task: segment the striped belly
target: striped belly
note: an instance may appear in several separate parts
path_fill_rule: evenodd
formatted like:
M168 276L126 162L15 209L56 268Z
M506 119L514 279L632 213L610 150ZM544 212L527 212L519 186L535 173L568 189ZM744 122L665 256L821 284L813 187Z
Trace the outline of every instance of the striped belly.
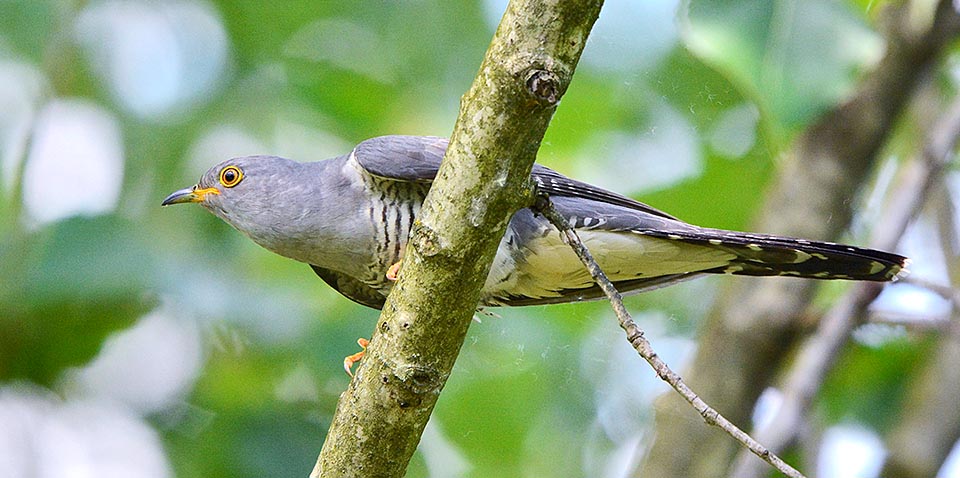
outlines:
M370 189L377 192L368 203L365 215L374 234L372 241L375 250L372 256L373 262L365 267L366 272L359 277L362 282L386 295L394 283L386 278L386 274L390 267L402 259L413 223L420 210L429 185L425 184L383 180L370 177Z

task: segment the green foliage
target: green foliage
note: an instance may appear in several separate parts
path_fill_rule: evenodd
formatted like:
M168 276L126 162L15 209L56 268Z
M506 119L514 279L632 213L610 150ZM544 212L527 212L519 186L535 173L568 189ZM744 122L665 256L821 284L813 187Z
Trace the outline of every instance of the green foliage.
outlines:
M860 345L849 348L841 359L835 372L825 381L822 396L819 401L819 406L828 422L856 421L882 431L887 431L900 415L905 390L911 381L907 377L912 377L920 364L919 358L924 356L923 351L930 347L929 340L906 340L894 330L885 330L881 326L865 333L881 336L884 342L873 346Z
M140 316L156 306L155 284L150 283L150 274L143 273L157 268L153 254L130 222L110 215L91 219L79 218L69 219L43 230L21 236L10 236L0 250L7 276L0 293L0 380L27 379L49 386L65 367L82 365L93 357L108 334L129 326Z
M98 4L121 16L130 14L120 3L13 0L0 3L0 75L13 63L25 65L42 77L41 93L29 99L28 116L38 114L47 102L62 98L82 98L114 117L122 134L123 184L113 212L37 224L22 203L19 168L0 168L0 387L28 380L71 399L65 372L90 362L111 333L121 332L156 307L199 325L205 358L187 390L144 414L160 437L175 476L303 476L312 467L340 393L348 385L339 360L356 351L355 338L369 335L377 315L334 294L305 266L267 253L197 207L158 208L166 193L193 184L204 169L232 154L274 153L310 161L347 152L351 144L371 136L394 133L447 135L452 129L460 97L469 86L495 27L485 12L496 2L262 2L252 1L178 2L208 11L225 36L227 57L211 88L156 116L137 114L110 83L117 74L79 40L82 22ZM795 133L849 91L861 69L880 52L875 37L853 6L828 1L690 0L679 11L682 39L646 69L612 71L581 65L546 136L539 161L566 173L624 168L609 186L689 221L716 227L747 228L775 164L775 155ZM603 303L504 310L471 326L464 353L434 414L439 432L423 450L446 446L466 462L465 476L540 476L550 466L561 476L601 476L597 466L643 437L643 429L622 437L599 425L599 402L621 398L627 409L649 407L649 398L631 397L596 377L595 369L617 367L626 383L653 375L638 357L620 363L611 351L623 341ZM715 281L704 281L629 299L632 309L660 311L667 323L643 324L666 329L682 343L708 308ZM667 129L658 125L665 113L673 118L677 138L692 145L684 157L615 155L611 137L644 143L664 138ZM758 109L758 121L739 125L743 150L733 155L712 140L730 111ZM16 136L12 118L0 117L1 163L31 165L23 130ZM870 358L845 360L838 382L875 368L884 353L860 350ZM642 182L655 167L671 168L691 164L688 175L649 186ZM408 476L429 476L444 458L416 456ZM849 397L832 394L825 398L832 420L851 408ZM109 50L123 41L102 37L97 44ZM143 1L141 14L162 7ZM644 42L641 35L617 41Z
M805 1L730 0L722 2L689 1L683 31L688 47L702 59L727 75L745 95L755 101L764 113L765 123L774 137L791 136L851 90L858 68L879 58L881 40L865 26L848 5L828 0Z

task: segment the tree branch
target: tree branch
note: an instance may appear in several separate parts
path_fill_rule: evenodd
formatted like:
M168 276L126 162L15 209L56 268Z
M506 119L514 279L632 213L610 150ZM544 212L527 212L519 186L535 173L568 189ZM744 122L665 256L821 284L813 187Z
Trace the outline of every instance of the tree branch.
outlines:
M927 356L910 376L910 380L904 400L909 406L903 408L899 421L886 436L888 455L880 476L894 476L902 478L915 478L935 476L943 465L960 436L960 415L956 406L956 397L960 395L960 370L956 367L960 360L960 304L953 302L951 317L930 348ZM938 205L935 217L939 217L941 247L945 254L955 254L946 262L950 284L957 284L960 279L960 269L953 246L958 236L951 200L945 188L941 188L932 202ZM957 295L954 289L946 298L955 300Z
M817 331L805 341L785 380L782 390L784 398L774 418L755 434L775 451L780 452L794 440L801 418L820 389L823 378L831 368L853 329L867 316L866 309L884 287L881 283L860 283L853 287L820 321ZM954 149L960 136L960 98L958 98L935 124L919 159L908 164L902 182L883 217L884 221L877 226L872 246L880 249L893 250L911 221L918 215L932 188L939 183L944 170L954 155ZM763 470L756 461L741 453L735 462L733 477L763 477Z
M936 340L930 355L912 378L904 402L911 405L904 407L902 419L887 436L889 455L880 476L911 478L936 476L960 435L960 417L956 409L956 398L960 392L960 375L957 371L957 364L960 360L960 316L955 311L950 328Z
M356 476L377 477L402 477L461 347L495 253L512 213L533 201L528 179L540 142L558 103L568 86L589 33L602 5L602 0L551 2L528 0L511 0L471 88L461 100L461 110L444 160L412 230L399 279L386 302L369 347L353 381L341 397L312 477Z
M781 157L782 166L768 192L764 208L755 229L760 232L833 241L848 227L852 215L850 196L867 180L877 154L920 78L938 64L940 55L960 30L960 19L949 0L940 0L932 19L905 13L911 2L904 2L891 11L885 56L845 103L837 106L805 131ZM685 374L713 404L735 422L747 421L757 398L768 385L796 339L797 325L817 286L811 280L765 279L739 279L725 288L706 321L693 365ZM728 463L737 451L725 437L707 430L678 410L687 406L668 394L657 401L655 442L637 476L680 477L727 477L727 470L719 463Z
M960 290L954 288L950 286L939 284L926 279L908 276L904 280L904 282L927 290L936 294L942 298L951 302L954 308L960 308Z
M592 277L608 298L628 341L638 354L648 362L660 378L673 387L703 418L706 423L720 428L753 453L787 476L793 478L804 478L802 474L781 459L724 417L700 398L697 394L684 383L683 379L662 360L645 337L643 331L635 322L623 304L621 295L607 277L579 237L566 220L555 208L547 196L541 196L536 207L558 230L590 273Z

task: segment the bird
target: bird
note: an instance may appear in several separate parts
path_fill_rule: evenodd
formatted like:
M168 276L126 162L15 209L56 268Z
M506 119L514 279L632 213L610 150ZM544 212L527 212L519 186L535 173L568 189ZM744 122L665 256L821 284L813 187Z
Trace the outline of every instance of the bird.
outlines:
M324 282L350 300L380 310L395 280L410 231L445 153L448 140L439 136L379 136L359 143L350 153L323 161L303 162L267 155L230 158L207 170L196 185L173 192L162 201L163 206L196 202L267 250L309 265ZM567 219L614 285L624 294L647 291L705 275L788 276L814 279L893 281L905 273L909 259L897 254L837 243L699 227L623 195L567 177L536 163L530 176L538 190L548 196L560 214ZM601 298L602 292L554 226L530 207L515 212L500 243L481 293L480 306L519 306L563 303Z
M447 148L448 140L437 136L379 136L362 142L346 155L315 162L299 162L275 156L260 155L228 159L207 170L196 185L173 192L162 201L163 206L196 202L267 250L309 265L318 276L347 299L380 310L396 279L410 232ZM876 281L892 281L904 275L909 260L898 254L837 243L699 227L623 195L567 177L544 166L534 164L530 178L540 194L546 194L621 293L637 293L712 274ZM480 306L523 306L594 300L604 295L557 229L541 214L529 207L518 210L510 219L481 292ZM345 369L360 357L362 353L346 358Z

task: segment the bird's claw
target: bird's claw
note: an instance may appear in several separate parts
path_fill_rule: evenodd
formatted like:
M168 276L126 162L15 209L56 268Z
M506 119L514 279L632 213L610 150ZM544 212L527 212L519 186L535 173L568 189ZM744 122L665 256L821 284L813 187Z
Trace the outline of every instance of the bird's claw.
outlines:
M402 262L402 259L393 264L389 267L386 273L386 278L391 281L397 281Z
M364 338L358 338L357 343L363 350L349 356L345 357L343 361L344 369L349 376L353 378L352 367L356 362L361 360L365 353L366 349L369 344L368 340Z

